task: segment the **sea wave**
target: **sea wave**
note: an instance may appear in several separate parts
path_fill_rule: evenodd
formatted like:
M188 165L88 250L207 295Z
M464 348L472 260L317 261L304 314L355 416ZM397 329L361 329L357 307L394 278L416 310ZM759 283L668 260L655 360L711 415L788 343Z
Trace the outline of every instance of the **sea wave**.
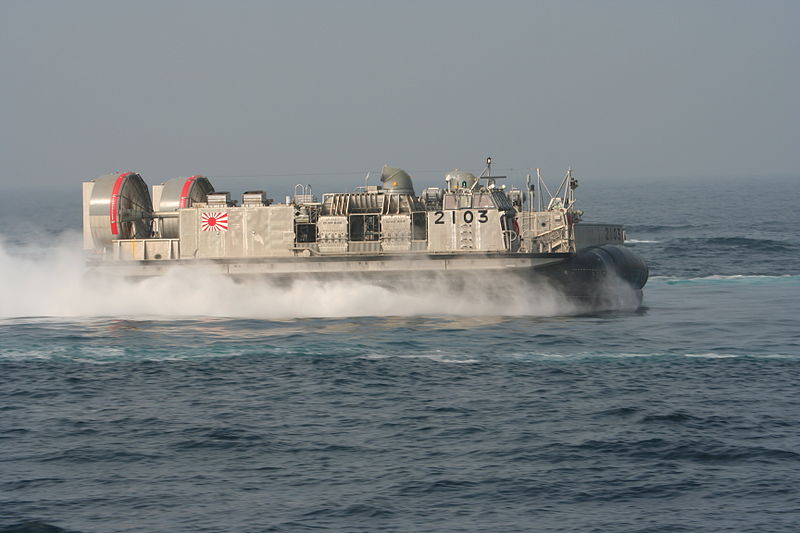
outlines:
M135 349L119 347L88 347L67 349L62 346L55 346L51 349L4 349L0 355L0 361L12 364L37 363L107 365L149 363L185 363L228 360L244 362L252 358L278 360L284 360L301 358L374 361L406 361L410 364L475 365L551 364L641 359L677 360L681 358L719 360L749 358L761 360L773 359L792 360L800 358L800 354L783 352L721 351L693 351L689 348L680 351L658 350L647 352L622 350L574 351L567 345L547 351L504 351L491 354L486 347L469 351L459 349L447 350L431 350L421 346L408 350L378 352L366 347L353 347L341 339L328 339L323 346L272 346L268 345L250 346L248 339L237 337L232 333L224 345L209 345L165 348L154 346L139 346Z
M737 274L727 275L714 274L706 276L692 277L660 276L651 276L649 279L650 283L665 283L670 285L688 283L704 283L708 282L717 283L788 283L792 284L800 282L800 274L769 275L749 274Z
M10 525L0 527L0 533L80 533L76 531L64 529L43 521L34 520L20 522Z
M466 355L440 353L434 352L432 353L404 354L374 353L366 354L363 358L369 360L377 360L393 358L408 359L425 359L439 363L450 364L471 364L480 363L482 360Z
M584 352L572 353L558 352L535 354L515 355L516 359L549 360L623 359L644 358L657 358L661 359L680 358L719 359L747 358L786 359L798 359L800 354L776 353L761 353L757 354L746 352L739 353L721 352L704 352L700 353L688 352L669 352L665 351L643 352L628 352L624 351L616 352L607 351L603 352Z
M642 224L626 224L626 230L630 232L636 231L637 232L645 232L656 233L680 230L687 230L701 228L704 226L690 224L676 225L664 225Z
M744 237L721 237L694 237L675 239L668 242L664 247L664 251L669 252L688 250L695 250L706 251L710 249L723 250L735 252L753 252L766 253L795 252L799 249L797 245L783 240L750 238Z

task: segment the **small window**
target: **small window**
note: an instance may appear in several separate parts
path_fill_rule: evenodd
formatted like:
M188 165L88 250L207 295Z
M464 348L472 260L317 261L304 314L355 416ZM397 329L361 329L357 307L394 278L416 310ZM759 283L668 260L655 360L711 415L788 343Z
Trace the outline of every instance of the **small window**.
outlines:
M351 215L349 218L349 233L348 237L350 241L376 241L380 240L380 230L379 215L371 215Z
M412 213L412 240L427 240L427 213L421 212Z
M316 228L316 224L312 223L297 223L296 226L296 243L311 243L316 242L317 238Z

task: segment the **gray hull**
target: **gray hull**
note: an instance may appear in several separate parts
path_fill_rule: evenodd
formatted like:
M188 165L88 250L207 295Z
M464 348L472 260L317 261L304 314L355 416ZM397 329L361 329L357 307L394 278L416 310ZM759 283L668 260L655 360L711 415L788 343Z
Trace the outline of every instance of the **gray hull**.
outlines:
M236 260L142 261L90 262L90 269L96 273L128 278L143 278L163 275L176 269L197 273L228 276L240 281L261 281L269 283L284 284L313 280L352 280L380 285L399 290L414 283L447 285L456 290L466 287L478 280L515 280L521 283L545 283L567 296L587 303L593 308L613 308L617 293L633 294L637 304L641 303L642 289L648 278L647 264L629 250L619 246L607 245L587 249L575 254L477 254L471 255L457 254L376 256L364 255Z

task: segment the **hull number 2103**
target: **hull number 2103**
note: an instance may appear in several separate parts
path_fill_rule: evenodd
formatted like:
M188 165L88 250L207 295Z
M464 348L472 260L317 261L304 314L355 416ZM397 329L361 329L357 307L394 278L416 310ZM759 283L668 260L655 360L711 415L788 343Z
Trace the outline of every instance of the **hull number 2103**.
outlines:
M474 211L466 210L462 212L463 222L468 224L473 222L475 216L473 212ZM488 210L478 210L478 222L483 223L488 222ZM436 211L434 214L435 217L434 224L444 224L444 217L445 213L442 211ZM457 211L452 211L451 213L452 223L455 224L457 220Z

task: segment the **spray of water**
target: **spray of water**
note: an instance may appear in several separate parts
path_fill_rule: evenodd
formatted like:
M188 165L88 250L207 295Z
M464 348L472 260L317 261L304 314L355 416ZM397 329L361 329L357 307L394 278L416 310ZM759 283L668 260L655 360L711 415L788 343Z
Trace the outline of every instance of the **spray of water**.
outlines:
M395 286L381 286L354 280L319 281L308 280L279 285L263 280L240 282L194 268L175 267L162 276L133 281L117 277L96 275L86 268L78 234L66 234L47 249L28 245L11 246L0 240L0 270L5 286L4 295L0 302L0 318L31 317L83 317L104 316L127 317L240 317L274 319L313 317L446 315L457 316L554 316L579 312L580 308L544 283L525 283L511 276L479 275L459 284L448 283L446 279L425 279L417 283L405 281Z

